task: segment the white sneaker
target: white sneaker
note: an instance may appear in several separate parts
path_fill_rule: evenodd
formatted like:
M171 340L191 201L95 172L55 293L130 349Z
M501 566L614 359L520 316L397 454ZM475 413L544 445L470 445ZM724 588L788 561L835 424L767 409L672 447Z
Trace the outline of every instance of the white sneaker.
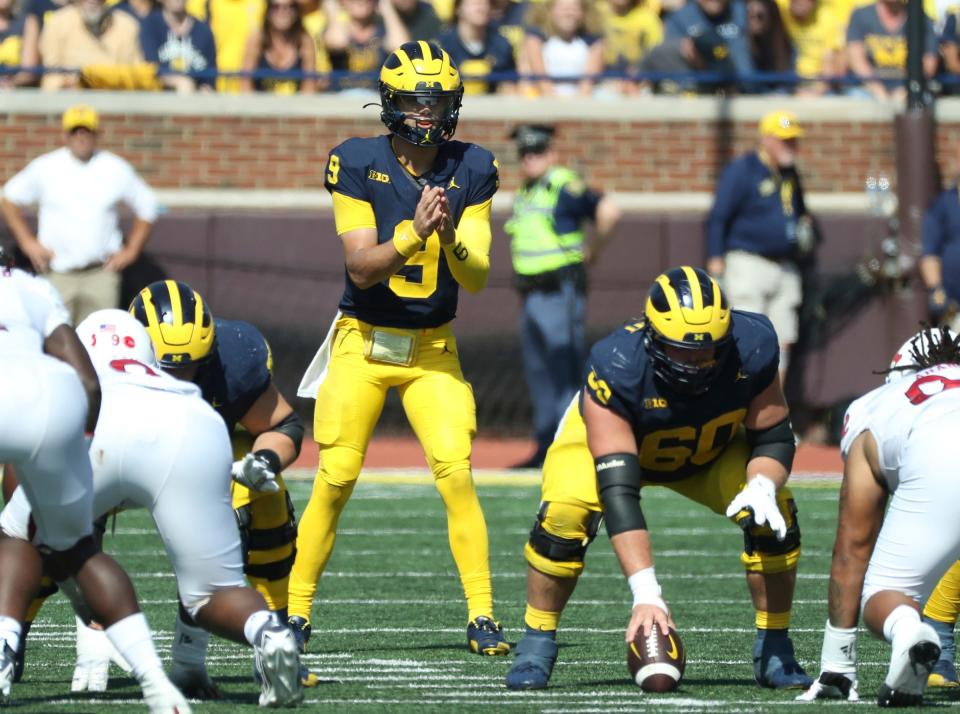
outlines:
M14 677L15 663L15 652L4 640L0 640L0 705L4 705L8 702L12 687Z
M263 707L291 707L300 704L304 700L300 676L299 648L292 632L284 625L277 623L270 623L263 627L254 647L255 658L254 667L261 685L259 704Z
M917 622L915 630L896 642L896 646L891 655L891 662L884 683L881 687L878 697L878 706L885 707L919 706L926 688L928 677L939 657L941 649L939 639L934 629L929 624Z
M191 709L187 701L182 694L167 677L161 669L153 669L144 677L140 684L145 702L148 706L151 714L191 714Z

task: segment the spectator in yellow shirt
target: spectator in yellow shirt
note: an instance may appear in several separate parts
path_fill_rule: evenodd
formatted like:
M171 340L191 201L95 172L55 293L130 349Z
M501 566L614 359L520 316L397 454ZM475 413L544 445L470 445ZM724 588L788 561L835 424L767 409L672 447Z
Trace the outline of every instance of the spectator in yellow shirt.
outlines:
M822 0L778 0L784 26L793 44L795 51L795 71L803 80L797 87L796 94L811 96L826 94L830 89L829 83L819 78L827 76L841 76L844 71L843 53L844 41L844 26L830 7Z
M603 30L603 50L604 70L631 73L639 72L642 60L651 49L661 43L663 38L663 27L659 16L652 11L644 0L608 0L599 6ZM616 89L623 94L637 94L641 87L639 82L626 79L618 79L615 83Z

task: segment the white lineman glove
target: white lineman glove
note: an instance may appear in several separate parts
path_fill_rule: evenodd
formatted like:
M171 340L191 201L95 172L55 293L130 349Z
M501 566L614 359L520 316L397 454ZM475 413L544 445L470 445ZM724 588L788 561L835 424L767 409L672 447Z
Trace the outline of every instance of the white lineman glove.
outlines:
M254 491L268 493L276 493L281 489L275 478L277 473L272 466L268 457L263 454L268 450L262 450L255 453L249 453L241 460L235 461L232 466L231 474L234 481Z
M832 626L828 619L826 624L821 656L821 674L806 692L795 698L799 701L813 701L817 699L843 699L850 702L858 702L856 667L856 648L857 628L839 628Z
M733 517L743 510L752 513L754 524L759 527L767 523L780 541L785 539L787 532L787 525L776 501L776 487L770 479L762 475L756 475L731 502L726 510L726 517Z

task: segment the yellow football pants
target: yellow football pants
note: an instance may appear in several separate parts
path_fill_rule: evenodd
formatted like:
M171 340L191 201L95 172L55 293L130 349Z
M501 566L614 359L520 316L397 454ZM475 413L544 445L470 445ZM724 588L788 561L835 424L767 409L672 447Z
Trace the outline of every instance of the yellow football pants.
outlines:
M388 389L397 387L405 413L421 444L446 509L449 542L467 600L468 618L493 614L486 524L474 485L470 464L472 441L476 431L475 404L472 389L462 376L455 340L448 324L438 328L405 331L417 340L417 355L409 366L372 361L365 356L374 327L353 318L342 318L338 323L328 373L317 393L313 436L319 447L320 461L311 496L300 520L296 556L290 580L290 614L310 620L311 607L317 584L333 550L339 517L356 484L372 432L380 415Z
M601 510L593 459L586 442L586 429L575 401L566 413L553 443L547 453L543 469L542 502L548 504L543 524L544 529L561 538L580 538L588 533L590 519L594 513ZM728 444L719 458L702 471L677 481L662 483L645 481L642 486L663 486L705 506L717 514L724 514L729 503L746 484L745 468L749 455L749 448L741 432ZM749 572L775 573L795 569L800 553L800 546L783 548L775 544L773 532L766 526L750 530L759 545L751 553L743 552L740 560ZM583 562L549 562L527 544L525 554L531 566L547 574L562 577L577 577L583 569ZM785 486L777 493L777 502L791 532L797 532L792 493ZM562 510L552 504L564 504ZM563 518L554 516L562 512ZM580 522L575 522L578 513Z
M287 607L289 576L295 553L295 519L283 477L279 473L276 480L281 489L276 493L264 493L253 491L233 481L231 485L232 506L243 523L241 530L245 545L244 570L250 585L263 596L271 610L281 610ZM241 459L251 450L254 439L249 433L239 429L232 434L234 458Z

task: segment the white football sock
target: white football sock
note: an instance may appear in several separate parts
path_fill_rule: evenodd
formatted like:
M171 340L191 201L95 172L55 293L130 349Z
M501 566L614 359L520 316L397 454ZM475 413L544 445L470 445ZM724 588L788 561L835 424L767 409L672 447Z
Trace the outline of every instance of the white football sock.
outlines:
M912 607L908 605L899 605L890 613L884 622L883 629L884 638L893 645L897 637L912 631L921 621L919 613Z
M245 637L251 646L255 645L257 637L262 629L272 618L272 613L267 610L262 610L253 613L249 616L244 626L244 633Z
M22 629L21 623L14 618L7 616L0 616L0 641L5 641L14 652L18 649L21 637Z
M145 617L141 611L119 621L107 628L106 633L110 640L118 651L131 666L134 677L140 682L149 671L163 668L153 643L150 630Z

